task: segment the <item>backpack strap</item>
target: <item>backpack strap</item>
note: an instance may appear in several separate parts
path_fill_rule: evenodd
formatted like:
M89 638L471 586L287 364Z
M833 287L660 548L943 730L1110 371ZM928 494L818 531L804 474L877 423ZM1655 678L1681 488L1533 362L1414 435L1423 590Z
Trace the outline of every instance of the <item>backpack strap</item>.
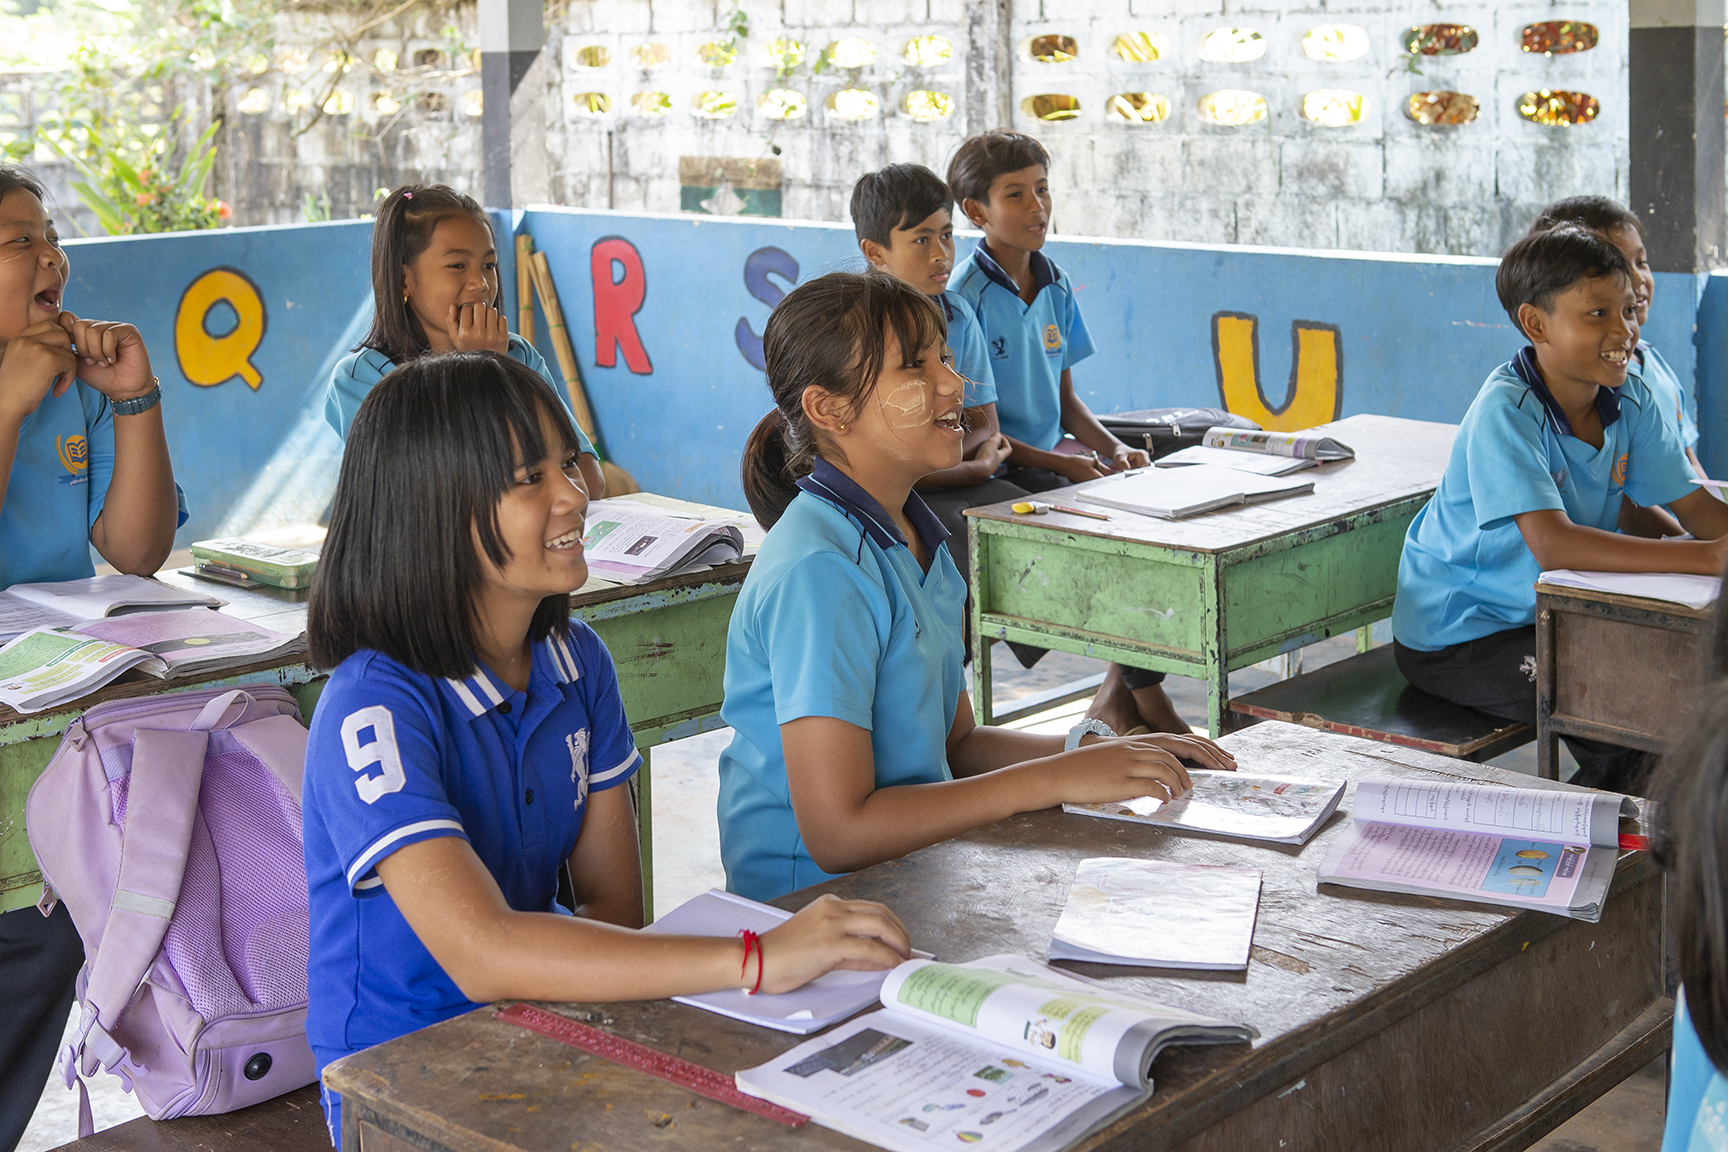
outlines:
M210 700L190 726L195 730L227 729L233 738L256 757L277 779L297 806L301 802L305 755L308 733L295 716L282 712L273 712L254 719L248 716L258 702L250 693L237 689ZM239 713L231 715L237 704L241 707Z

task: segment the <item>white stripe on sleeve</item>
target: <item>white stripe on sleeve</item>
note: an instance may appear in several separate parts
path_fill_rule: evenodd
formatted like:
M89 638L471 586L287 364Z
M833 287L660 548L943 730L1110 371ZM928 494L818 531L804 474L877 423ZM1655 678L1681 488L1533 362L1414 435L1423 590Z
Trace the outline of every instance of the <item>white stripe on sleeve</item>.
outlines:
M420 821L397 828L381 837L367 848L348 870L347 877L350 886L359 887L358 879L371 869L378 858L382 857L391 846L406 838L426 831L448 829L461 833L465 831L459 822L449 819L434 819Z
M446 679L448 683L471 712L473 716L482 715L486 710L468 686L462 681L455 679Z
M638 764L641 760L641 755L638 750L632 749L631 755L617 766L602 772L590 775L590 784L601 784L616 778L625 773Z
M471 679L477 682L491 702L495 706L503 702L503 698L496 687L483 669L478 669Z

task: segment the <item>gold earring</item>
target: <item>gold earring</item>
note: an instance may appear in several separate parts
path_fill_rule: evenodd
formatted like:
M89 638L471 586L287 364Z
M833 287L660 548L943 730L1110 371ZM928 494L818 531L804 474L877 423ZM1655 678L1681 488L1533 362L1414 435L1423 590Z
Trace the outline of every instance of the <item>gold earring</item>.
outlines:
M403 302L406 303L409 301L409 293L405 288L403 295Z
M844 431L847 426L845 423L841 423L837 426L840 431Z

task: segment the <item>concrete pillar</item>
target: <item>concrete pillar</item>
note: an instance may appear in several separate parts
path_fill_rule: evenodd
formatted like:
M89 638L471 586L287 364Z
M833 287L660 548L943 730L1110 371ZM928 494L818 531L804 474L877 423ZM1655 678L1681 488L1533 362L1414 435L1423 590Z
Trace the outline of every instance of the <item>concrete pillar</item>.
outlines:
M968 36L965 89L966 134L970 136L995 127L1012 126L1012 78L1014 59L1011 32L1011 0L967 0Z
M492 208L522 207L533 202L550 201L550 171L546 144L545 101L547 82L542 0L480 0L478 18L481 45L482 123L482 155L485 205Z
M1629 0L1630 198L1645 227L1647 251L1657 271L1692 272L1721 267L1728 262L1728 182L1725 178L1725 153L1724 0Z

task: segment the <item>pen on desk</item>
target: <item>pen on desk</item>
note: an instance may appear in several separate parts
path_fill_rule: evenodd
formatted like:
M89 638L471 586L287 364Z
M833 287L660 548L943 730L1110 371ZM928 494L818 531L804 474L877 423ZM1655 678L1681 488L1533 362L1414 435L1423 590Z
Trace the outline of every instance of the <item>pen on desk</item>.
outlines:
M1051 504L1050 506L1053 511L1100 520L1110 520L1110 515L1063 505Z

